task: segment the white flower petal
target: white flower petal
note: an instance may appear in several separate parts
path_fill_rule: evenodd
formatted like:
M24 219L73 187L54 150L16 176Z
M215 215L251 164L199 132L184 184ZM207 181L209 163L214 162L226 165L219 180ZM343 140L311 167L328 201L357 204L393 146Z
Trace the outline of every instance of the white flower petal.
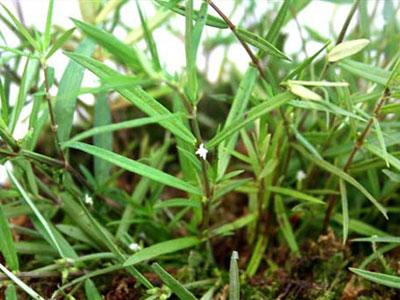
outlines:
M207 157L208 150L205 148L203 143L201 143L199 147L195 153L196 154L201 158L204 160L206 160L206 155Z

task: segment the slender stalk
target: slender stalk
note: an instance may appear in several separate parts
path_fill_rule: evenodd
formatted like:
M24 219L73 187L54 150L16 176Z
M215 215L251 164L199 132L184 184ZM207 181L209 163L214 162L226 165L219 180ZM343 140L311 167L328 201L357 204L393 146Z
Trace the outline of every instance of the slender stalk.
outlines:
M60 147L59 141L57 133L57 125L56 123L54 111L52 106L50 92L50 85L48 75L48 71L45 61L42 65L44 75L45 95L46 100L48 105L48 109L50 117L51 126L50 126L54 136L55 146L57 152L60 157L65 162L65 158L63 152Z
M204 159L200 159L201 161L201 173L205 195L206 199L203 202L203 219L201 227L208 232L209 225L210 219L210 204L212 196L212 192L209 181L208 174L208 169L206 161ZM191 124L192 130L199 144L203 143L203 141L200 130L196 115L195 109L192 109L192 115Z
M243 41L237 33L236 28L236 27L228 17L216 6L212 0L206 0L207 2L217 13L226 23L230 29L239 41L249 56L251 58L252 62L258 70L260 74L263 78L265 78L265 74L264 70L263 70L259 60L257 57L251 50L247 43Z
M351 9L345 21L338 37L336 43L336 45L340 44L343 41L350 24L353 17L356 11L359 4L360 0L355 0Z
M388 87L385 87L381 97L378 100L374 108L373 113L364 129L357 139L353 148L343 168L344 173L348 171L353 162L356 153L360 150L364 143L367 137L374 122L374 119L378 119L381 110L383 106L386 102L390 95L390 91ZM334 208L336 203L337 198L336 194L332 194L328 201L328 206L326 210L325 217L323 223L323 230L326 231Z

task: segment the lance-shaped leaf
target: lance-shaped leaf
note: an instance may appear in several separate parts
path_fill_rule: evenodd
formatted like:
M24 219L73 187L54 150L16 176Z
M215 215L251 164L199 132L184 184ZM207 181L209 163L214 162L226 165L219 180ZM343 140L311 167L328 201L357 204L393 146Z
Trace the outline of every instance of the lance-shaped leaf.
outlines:
M8 225L7 219L5 215L1 206L0 207L0 237L1 235L0 242L0 250L7 264L13 271L17 271L19 268L19 263L18 258L11 231Z
M60 142L66 141L69 137L71 131L75 109L77 96L78 96L85 69L74 61L70 61L64 72L60 81L57 95L55 101L54 110L57 126L57 134ZM77 49L75 53L79 53L83 56L90 56L96 45L89 39L83 41Z
M145 91L139 87L123 88L118 86L114 89L130 102L147 114L154 117L159 116L170 116L171 112ZM102 80L106 80L107 78L119 76L119 73L98 61L75 53L66 53L66 55L92 72ZM194 145L196 139L190 131L185 127L180 118L176 118L174 119L168 119L160 122L160 125L168 129L177 136Z
M385 208L356 180L351 176L342 170L328 162L322 159L313 156L308 153L302 147L293 144L292 146L298 151L306 158L322 168L335 175L352 185L362 193L367 199L371 201L378 210L383 214L386 219L388 219L387 212Z
M306 100L322 100L322 97L311 90L301 85L293 83L289 83L288 85L290 92Z
M103 159L113 164L131 172L135 173L153 180L178 189L191 193L201 195L201 191L197 188L186 182L176 177L170 175L159 170L139 162L130 159L110 151L97 147L91 145L78 142L73 142L63 145L70 148L77 149L83 151L92 155Z
M289 93L282 93L255 106L251 109L242 121L232 125L231 127L225 128L217 134L207 143L206 148L210 150L228 137L235 133L239 132L240 129L269 112L279 107L284 104L288 101L294 97Z
M373 66L359 62L348 59L345 60L338 63L338 64L342 69L355 75L368 80L385 86L390 76L390 72L378 67Z
M239 270L238 263L239 255L237 251L233 251L230 262L229 279L229 299L232 300L240 300L240 285Z
M249 67L244 76L239 86L227 117L223 129L228 128L239 121L243 120L243 114L247 108L251 93L255 85L258 71L253 67ZM220 144L218 148L218 167L217 171L219 180L223 176L229 163L230 159L230 153L234 148L236 144L237 140L238 133L234 133L226 142Z
M7 173L11 181L19 192L24 200L28 205L31 209L41 224L48 235L49 239L50 239L57 250L61 257L67 257L63 251L61 246L60 246L59 242L51 228L49 224L35 204L31 199L25 190L21 185L19 182L11 172L7 171Z
M244 29L238 28L236 31L237 35L244 41L264 52L271 55L281 59L289 60L290 62L290 58L286 56L283 52L278 49L272 44L265 39L260 36L249 31Z
M370 281L386 286L398 289L400 289L400 277L381 273L368 271L366 270L354 268L349 268L349 270L358 275Z
M187 289L177 280L172 276L158 264L154 263L152 266L153 271L157 274L164 283L177 295L179 299L184 300L196 300L197 298Z
M130 257L125 261L124 266L132 265L167 254L176 252L185 249L190 248L200 243L199 239L195 237L184 237L163 242L150 246L138 251Z
M356 40L346 41L339 44L332 49L328 54L328 61L331 62L335 62L341 60L345 58L353 55L359 52L367 46L370 42L368 39L358 39Z
M152 72L151 64L135 47L126 45L114 36L114 35L92 25L73 19L75 25L89 37L107 50L113 55L120 61L124 63L135 71L143 71L145 68L148 72Z

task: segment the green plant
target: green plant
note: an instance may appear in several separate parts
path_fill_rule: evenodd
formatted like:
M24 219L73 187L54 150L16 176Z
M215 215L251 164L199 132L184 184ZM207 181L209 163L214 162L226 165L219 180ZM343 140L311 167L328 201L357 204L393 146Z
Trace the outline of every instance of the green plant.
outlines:
M399 288L391 258L384 258L383 253L397 247L400 173L398 120L400 91L399 10L394 1L387 0L382 10L385 34L380 33L374 23L379 10L367 1L331 1L349 8L344 23L333 39L322 36L312 28L302 27L296 16L310 5L310 0L287 0L269 5L262 18L248 22L257 6L257 1L235 1L234 8L244 12L237 22L214 1L153 0L156 15L148 19L139 0L80 1L83 21L73 19L75 28L63 29L52 25L55 0L49 0L45 29L27 28L4 4L0 13L0 20L19 40L19 46L1 45L0 111L1 163L7 163L10 186L0 189L0 250L3 258L0 269L6 275L0 279L7 284L6 299L17 298L16 286L34 298L101 299L101 294L110 290L111 277L123 276L135 284L126 288L139 299L168 299L172 294L181 299L212 299L218 296L233 299L249 294L254 299L296 297L298 288L306 299L338 297L350 272L342 265L339 273L314 269L317 288L310 292L308 286L311 276L298 277L316 260L323 266L339 257L359 264L352 251L359 246L364 256L369 252L359 243L348 244L348 237L364 236L353 241L373 243L373 254L350 271L376 283ZM179 29L169 20L184 17L185 70L173 74L164 66L162 56L167 47L159 42L154 32L160 26L179 36ZM198 57L203 49L206 58L218 46L226 50L220 73L229 73L229 82L220 76L215 84L198 67ZM289 55L283 50L286 40L283 30L290 21L297 23L300 37L307 31L301 52ZM227 54L233 44L240 44L249 64L244 73L239 72ZM131 29L121 20L121 12L133 1L142 26ZM50 295L40 296L45 291L20 280L57 278ZM61 50L70 60L58 82L51 58ZM14 139L23 111L29 109L28 132L21 140ZM92 72L99 80L98 86L82 87L84 72ZM377 262L386 274L364 270L372 262ZM305 45L310 42L319 42L319 49L310 56ZM81 98L85 93L95 97L94 107L87 105ZM9 91L14 83L18 86L15 104ZM125 42L115 36L116 30L125 30ZM286 264L279 260L280 252L291 256ZM271 278L270 283L255 284L257 278ZM294 278L285 282L278 269ZM388 242L390 247L378 248L376 242ZM20 225L12 220L16 215L25 220ZM210 28L215 35L205 35L205 28ZM74 122L74 114L80 114L80 122ZM145 50L135 44L144 41ZM304 246L316 255L307 255Z

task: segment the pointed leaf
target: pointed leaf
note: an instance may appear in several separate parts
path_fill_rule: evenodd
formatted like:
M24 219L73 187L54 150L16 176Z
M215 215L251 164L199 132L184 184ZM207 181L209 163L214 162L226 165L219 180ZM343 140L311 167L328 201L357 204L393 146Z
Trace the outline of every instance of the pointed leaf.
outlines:
M139 263L145 261L167 254L176 252L185 249L193 247L197 245L201 242L198 238L194 237L185 237L183 238L174 239L156 244L153 245L140 250L131 256L124 262L124 266L134 265Z
M64 145L66 147L77 149L83 151L92 155L103 159L113 164L129 171L151 179L169 186L194 194L201 195L201 191L197 188L186 182L176 177L172 176L157 169L150 167L149 166L130 159L110 151L96 147L91 145L78 142L72 142Z
M145 91L139 87L123 88L118 88L114 89L145 113L153 117L160 116L171 116L171 112ZM119 76L119 73L113 70L107 66L93 59L74 53L67 53L65 54L81 65L87 68L102 80L112 77ZM170 119L160 122L160 125L166 128L176 135L180 137L184 140L192 144L195 144L195 138L191 132L183 124L181 118L176 118L174 119Z
M328 54L328 58L329 62L335 62L341 60L345 58L353 55L359 52L367 46L370 42L368 39L357 39L359 40L355 40L347 41L343 42L334 47Z

